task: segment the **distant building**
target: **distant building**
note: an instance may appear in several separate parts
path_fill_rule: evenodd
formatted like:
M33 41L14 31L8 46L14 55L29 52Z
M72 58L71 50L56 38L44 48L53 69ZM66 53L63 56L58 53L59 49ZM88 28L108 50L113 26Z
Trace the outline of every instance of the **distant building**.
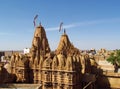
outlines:
M6 55L5 54L4 52L0 52L0 62L2 60L2 56Z
M30 48L25 48L24 50L24 54L26 54L30 53Z

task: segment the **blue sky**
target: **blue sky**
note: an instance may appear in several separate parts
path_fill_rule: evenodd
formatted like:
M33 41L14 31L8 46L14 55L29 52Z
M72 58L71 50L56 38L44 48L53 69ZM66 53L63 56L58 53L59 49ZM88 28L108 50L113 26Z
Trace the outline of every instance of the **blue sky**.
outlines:
M31 47L32 40L35 28L34 27L33 23L33 19L36 14L40 15L39 16L37 20L37 23L41 22L45 29L51 49L54 50L57 48L60 38L60 37L63 32L59 32L58 29L60 22L64 22L63 27L65 28L70 40L74 45L76 47L80 49L89 49L93 48L98 49L102 48L111 49L119 49L120 47L120 4L120 0L0 0L0 50L19 50L23 49L27 47Z

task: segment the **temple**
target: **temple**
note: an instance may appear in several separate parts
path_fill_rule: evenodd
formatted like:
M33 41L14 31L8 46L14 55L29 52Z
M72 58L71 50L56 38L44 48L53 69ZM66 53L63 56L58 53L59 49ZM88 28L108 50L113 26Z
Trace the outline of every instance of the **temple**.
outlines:
M98 73L98 69L96 61L95 63L95 58L98 62L98 55L95 55L94 57L87 54L83 53L73 45L70 41L68 36L64 30L64 32L61 36L58 46L54 52L50 50L49 44L44 27L41 24L35 28L34 36L32 41L32 45L30 49L30 53L29 54L25 54L13 53L13 54L9 63L3 67L2 63L1 65L0 63L0 77L0 82L1 84L10 83L18 83L37 84L41 84L40 88L38 89L84 89L82 88L89 89L96 89L95 80L96 82L96 77ZM84 87L88 86L87 87L87 88ZM89 84L91 85L86 85Z
M42 89L48 89L48 87L51 87L51 89L82 89L82 82L81 84L82 78L82 74L91 72L89 71L91 70L87 67L90 65L85 65L88 60L88 57L84 55L81 55L80 51L76 48L71 43L66 32L64 32L60 39L60 41L56 50L54 51L56 52L51 52L49 45L44 27L41 26L43 25L40 25L36 27L32 43L32 46L30 50L30 53L26 55L15 53L12 55L11 60L6 69L9 69L9 73L12 74L8 76L13 80L11 81L6 81L8 80L2 81L0 82L3 83L15 82L20 83L27 83L42 84ZM2 65L1 66L2 68Z

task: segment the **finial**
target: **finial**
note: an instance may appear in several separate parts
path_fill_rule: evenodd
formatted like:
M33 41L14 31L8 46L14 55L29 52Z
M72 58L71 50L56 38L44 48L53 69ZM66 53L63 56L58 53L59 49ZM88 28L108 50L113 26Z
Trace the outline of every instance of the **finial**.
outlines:
M66 34L66 29L64 29L64 34Z
M41 22L40 21L39 26L42 26Z

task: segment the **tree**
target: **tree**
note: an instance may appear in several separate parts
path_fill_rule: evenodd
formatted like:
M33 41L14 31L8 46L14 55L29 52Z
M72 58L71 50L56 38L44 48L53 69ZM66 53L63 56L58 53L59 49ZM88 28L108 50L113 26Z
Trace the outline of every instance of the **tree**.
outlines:
M113 54L112 52L111 54L107 60L109 62L113 64L115 68L114 72L117 72L118 70L119 65L120 67L120 50L116 50Z

